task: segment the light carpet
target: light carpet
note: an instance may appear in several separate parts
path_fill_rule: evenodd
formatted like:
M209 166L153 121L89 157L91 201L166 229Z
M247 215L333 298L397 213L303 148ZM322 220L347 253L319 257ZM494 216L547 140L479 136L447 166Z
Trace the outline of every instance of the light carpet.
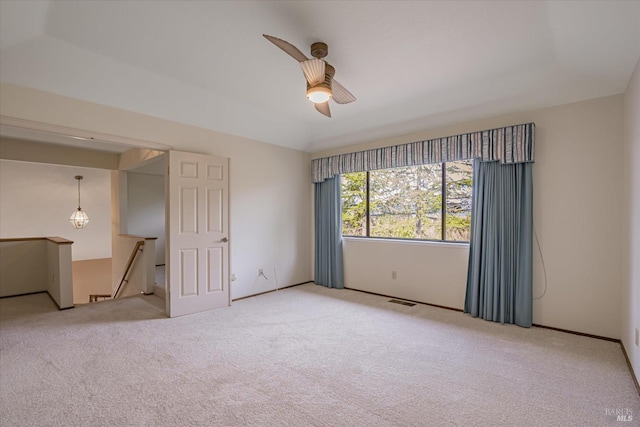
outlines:
M640 425L640 401L619 344L540 328L527 329L479 320L457 312L421 305L410 307L389 303L387 298L349 290L335 290L308 284L235 302L230 308L171 319L163 315L163 300L154 296L141 296L80 306L59 312L46 294L0 299L0 425L13 426L499 426L590 426L619 425L615 411L630 411L633 420L622 425Z

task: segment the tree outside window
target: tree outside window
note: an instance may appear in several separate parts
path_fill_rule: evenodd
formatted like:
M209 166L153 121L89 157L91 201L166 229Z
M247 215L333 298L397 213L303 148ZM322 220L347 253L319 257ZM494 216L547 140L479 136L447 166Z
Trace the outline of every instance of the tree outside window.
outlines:
M342 216L343 236L349 236L426 240L461 241L469 241L470 228L472 178L472 160L461 161L352 173L342 175Z

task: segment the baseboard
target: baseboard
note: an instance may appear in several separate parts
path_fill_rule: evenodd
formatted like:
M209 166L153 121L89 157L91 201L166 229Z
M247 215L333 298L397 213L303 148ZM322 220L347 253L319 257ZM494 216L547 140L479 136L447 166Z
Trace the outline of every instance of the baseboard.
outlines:
M639 384L638 379L636 376L632 365L622 341L620 341L620 345L622 349L622 351L625 357L626 362L631 374L632 378L638 394L640 397L640 382Z
M43 293L47 293L48 295L48 291L44 290L42 291L37 291L24 293L20 294L10 295L0 296L0 299L10 298L17 297L32 295Z
M596 335L580 332L573 331L565 329L547 326L537 324L533 324L532 327L536 327L546 329L553 330L566 333L598 339L612 342L621 343L619 339Z
M49 292L45 290L46 291L37 291L14 295L9 295L0 297L0 299L11 298L25 296L34 295L44 293L46 293L49 297L54 303L59 310L65 310L70 309L76 307L73 305L69 307L60 307L56 300L53 297Z
M232 298L232 302L240 301L241 300L258 296L274 292L281 290L290 288L302 285L304 284L313 283L313 281L308 281L300 283L299 283L286 286L279 288L273 289L258 293L246 296L233 299Z
M276 289L279 290L286 289L290 288L303 285L305 284L314 283L314 281L306 281L304 282L303 282L286 286Z
M344 289L352 290L355 291L383 297L388 298L399 299L405 301L423 305L425 305L445 309L458 312L463 312L463 310L461 309L446 306L435 304L425 302L421 301L413 300L400 297L367 291L358 289L345 287Z
M58 303L48 291L47 290L47 294L54 303L58 308L60 310L64 310L71 309L75 307L75 305L72 305L68 307L61 307Z

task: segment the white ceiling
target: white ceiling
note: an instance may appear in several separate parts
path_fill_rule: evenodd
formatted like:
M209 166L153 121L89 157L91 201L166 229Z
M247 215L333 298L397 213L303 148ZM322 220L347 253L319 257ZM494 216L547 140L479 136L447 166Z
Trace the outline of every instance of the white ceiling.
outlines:
M0 6L0 77L2 81L311 152L486 117L544 107L624 92L640 53L640 1L617 2L509 1L138 1L1 1ZM263 32L287 40L308 55L310 43L324 40L329 46L328 62L336 67L336 78L359 99L348 105L332 104L332 119L317 113L305 96L305 80L297 62L262 37Z

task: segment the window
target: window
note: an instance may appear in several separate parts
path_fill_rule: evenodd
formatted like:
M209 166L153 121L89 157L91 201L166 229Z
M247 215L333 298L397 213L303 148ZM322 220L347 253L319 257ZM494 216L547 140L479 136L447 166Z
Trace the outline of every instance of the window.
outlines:
M451 241L469 241L472 193L472 160L459 161L344 174L341 176L342 194L342 220L343 236L349 236Z

